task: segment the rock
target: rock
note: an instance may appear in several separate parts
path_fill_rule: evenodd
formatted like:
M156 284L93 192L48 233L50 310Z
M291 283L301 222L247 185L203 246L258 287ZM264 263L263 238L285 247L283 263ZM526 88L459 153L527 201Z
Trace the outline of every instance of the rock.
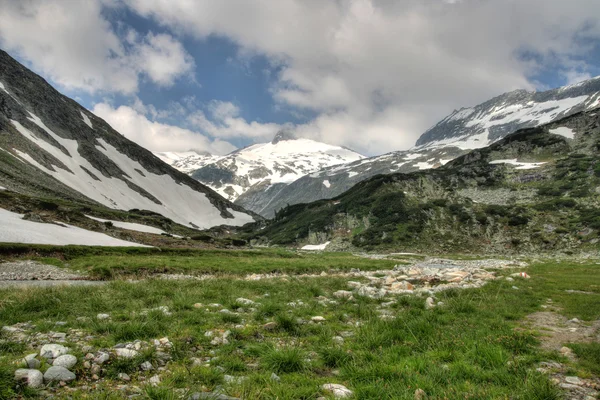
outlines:
M332 393L335 398L348 398L352 396L353 396L353 392L344 386L339 384L324 384L321 388L325 391Z
M414 394L414 399L417 400L422 400L426 399L426 393L421 389L417 389Z
M48 382L70 382L76 380L76 375L67 369L63 367L59 366L53 366L48 369L44 375L44 380Z
M519 290L519 287L515 286L512 286L512 289L517 290Z
M102 314L97 314L96 318L99 320L105 320L110 319L110 315L108 314L100 313Z
M140 366L140 368L144 371L149 371L153 369L153 368L152 364L148 361L144 361Z
M65 347L59 344L47 344L42 346L40 350L40 356L41 356L45 358L56 358L60 356L68 353L68 349Z
M387 293L388 292L384 289L379 289L367 286L362 286L358 289L357 293L359 296L368 297L374 299L380 299L384 297Z
M245 306L250 306L256 304L255 302L249 299L243 298L237 298L235 301L240 304L244 305Z
M44 377L41 372L35 369L18 369L15 371L14 380L21 382L26 382L28 387L35 388L39 388L43 385Z
M270 377L271 380L276 382L280 382L281 380L281 378L277 375L274 373L272 373Z
M323 316L313 316L315 317L311 317L311 321L318 323L323 322L327 321L326 320Z
M53 363L52 365L54 366L63 367L69 370L70 370L76 365L78 361L76 357L72 355L66 354L67 355L62 355L56 358Z
M425 308L427 309L431 309L435 307L435 303L433 298L432 297L428 297L425 302Z
M352 297L353 296L352 292L343 290L340 290L333 293L333 297L339 298L342 299L348 299Z
M154 386L158 385L161 381L160 376L156 375L154 375L149 379L149 383Z
M413 285L407 281L403 281L401 282L397 282L391 285L391 289L394 290L414 290L414 285Z
M339 345L343 344L344 342L344 338L340 336L334 336L332 339L333 342Z
M357 289L363 286L363 284L359 282L352 281L348 281L347 284L348 287L352 289Z
M512 282L515 280L511 277L506 277L505 279L507 280L505 281Z
M198 309L203 307L203 304L201 303L195 303L193 306L193 307Z
M188 400L239 400L241 399L222 394L211 392L198 392L200 393L195 393L190 396Z
M564 346L560 348L560 353L566 356L572 355L572 350L569 348Z
M238 385L242 383L246 380L246 377L243 376L237 377L229 375L224 375L223 378L224 382L230 384Z
M116 350L115 348L115 353L118 357L127 358L132 358L136 356L137 356L138 352L135 350L123 348L117 348Z
M28 368L31 369L37 369L41 366L41 362L35 357L37 357L37 353L33 353L28 355L23 358L22 364Z
M130 381L131 379L129 375L125 373L119 373L117 378L123 381Z
M109 361L110 357L111 356L107 353L103 352L99 352L97 356L93 359L93 362L96 364L101 365L106 362Z
M583 382L580 378L573 376L567 376L565 379L566 382L573 385L577 385L579 386L583 384Z
M273 321L271 322L269 322L263 325L263 329L271 331L276 329L277 327L277 323Z

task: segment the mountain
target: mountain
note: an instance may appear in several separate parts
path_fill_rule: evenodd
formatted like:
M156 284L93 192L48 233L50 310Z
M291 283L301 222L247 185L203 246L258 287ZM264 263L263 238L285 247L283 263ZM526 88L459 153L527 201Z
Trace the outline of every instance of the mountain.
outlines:
M600 234L600 108L574 114L555 122L521 130L498 141L488 147L474 150L436 169L375 176L356 185L341 195L331 199L289 206L279 211L274 219L252 231L246 226L247 237L261 243L294 245L331 243L327 249L353 249L438 252L460 251L508 253L572 251L586 250L598 253Z
M191 150L186 152L156 152L153 154L164 162L170 165L180 171L189 175L196 170L216 161L222 157L214 155L207 152L202 152Z
M267 188L263 191L250 191L239 197L235 203L271 219L277 210L292 204L306 203L318 200L336 197L360 182L376 175L401 172L406 173L431 168L436 168L474 149L485 147L503 138L519 129L538 126L584 110L592 109L600 104L600 77L577 84L543 92L531 92L519 90L502 95L471 108L464 108L454 112L424 133L418 140L415 147L406 151L399 151L369 158L343 165L331 167L304 176L283 188Z
M288 131L280 131L271 142L252 145L223 156L196 155L187 153L170 164L182 171L189 171L195 166L199 167L191 173L191 176L216 191L224 197L235 202L240 197L247 193L261 193L266 190L273 192L280 190L305 175L327 167L363 159L363 156L349 149L323 143L308 139L296 138ZM161 153L157 155L166 160L171 153Z
M77 201L119 210L141 209L157 213L187 227L206 228L224 224L238 226L255 220L252 214L228 201L197 181L169 166L148 151L127 139L113 129L105 122L71 99L59 93L43 79L20 64L4 52L0 50L0 185L10 191L46 199L56 198Z

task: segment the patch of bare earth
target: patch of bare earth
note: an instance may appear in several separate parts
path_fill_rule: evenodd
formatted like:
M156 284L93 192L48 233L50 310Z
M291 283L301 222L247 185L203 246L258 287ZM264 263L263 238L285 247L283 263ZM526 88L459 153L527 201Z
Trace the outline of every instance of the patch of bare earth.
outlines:
M575 318L570 320L558 313L559 309L550 304L545 306L549 311L536 312L527 316L524 322L525 326L540 333L541 348L550 351L557 351L572 361L576 361L576 357L566 345L570 343L581 343L600 342L600 321L584 322ZM548 374L555 383L565 391L566 399L581 400L596 400L600 394L600 378L596 376L584 379L576 376L568 376L567 373L569 369L568 365L553 361L540 363L538 371Z

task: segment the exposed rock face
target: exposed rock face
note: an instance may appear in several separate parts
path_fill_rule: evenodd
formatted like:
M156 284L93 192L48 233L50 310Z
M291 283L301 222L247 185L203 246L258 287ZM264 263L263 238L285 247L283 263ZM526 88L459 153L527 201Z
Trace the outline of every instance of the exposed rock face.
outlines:
M199 182L167 165L148 151L127 139L79 104L56 91L44 80L11 58L7 53L0 51L0 185L16 192L46 198L60 198L125 210L140 209L156 212L178 223L192 227L207 228L218 225L242 225L255 219L243 209L227 201Z

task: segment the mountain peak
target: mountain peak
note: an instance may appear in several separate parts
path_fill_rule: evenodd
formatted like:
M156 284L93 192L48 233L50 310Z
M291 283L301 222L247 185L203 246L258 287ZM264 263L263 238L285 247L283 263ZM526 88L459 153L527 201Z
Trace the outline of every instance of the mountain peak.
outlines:
M277 144L281 141L289 140L293 140L297 139L293 131L289 129L284 128L277 133L271 143L273 144Z

